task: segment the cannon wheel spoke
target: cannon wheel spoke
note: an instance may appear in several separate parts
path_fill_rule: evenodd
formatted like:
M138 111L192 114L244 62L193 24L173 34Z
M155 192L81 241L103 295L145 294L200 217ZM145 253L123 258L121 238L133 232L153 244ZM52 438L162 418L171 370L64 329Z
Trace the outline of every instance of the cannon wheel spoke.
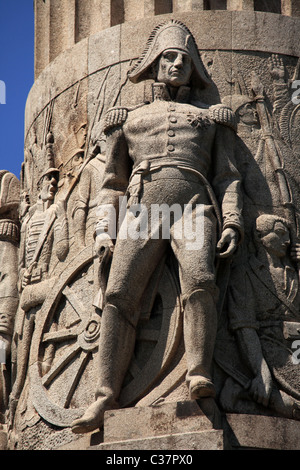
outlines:
M81 349L79 345L77 343L70 348L69 347L67 351L66 352L53 366L42 378L42 382L43 386L48 387L51 383L57 376L73 359L78 353Z

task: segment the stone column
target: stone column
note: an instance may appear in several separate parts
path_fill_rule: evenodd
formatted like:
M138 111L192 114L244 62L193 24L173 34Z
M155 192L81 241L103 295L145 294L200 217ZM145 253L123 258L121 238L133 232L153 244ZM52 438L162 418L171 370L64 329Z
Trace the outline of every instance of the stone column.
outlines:
M54 60L61 52L71 47L75 44L75 0L51 0L50 5L50 61Z
M154 1L155 5L155 15L165 14L168 13L172 13L173 9L172 8L172 0L156 0ZM151 1L153 0L146 0L145 3Z
M207 0L206 2L205 9L216 10L226 10L226 0Z
M171 13L172 11L172 0L144 0L144 17L149 17L162 14Z
M281 5L282 13L283 15L292 16L300 16L300 5L299 0L281 0Z
M173 10L174 12L185 11L200 10L204 10L204 0L174 0L173 5Z
M35 78L37 78L40 73L49 63L50 34L50 26L49 3L46 3L38 1L35 1L34 7L35 29L35 51L34 55L35 61Z
M248 11L253 11L254 9L254 0L227 0L227 10L234 11L243 11L241 10Z

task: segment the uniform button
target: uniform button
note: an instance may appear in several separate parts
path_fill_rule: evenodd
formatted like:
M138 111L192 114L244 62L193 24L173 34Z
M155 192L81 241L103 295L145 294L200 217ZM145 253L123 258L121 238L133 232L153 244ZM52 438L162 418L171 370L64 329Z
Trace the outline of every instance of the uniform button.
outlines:
M173 106L170 106L169 109L170 112L175 112L176 110L177 109Z
M172 145L168 145L167 148L168 151L171 152L175 150L175 147Z
M167 133L169 137L174 137L175 136L175 132L172 130L168 130L168 133Z
M173 116L170 117L170 122L175 123L177 123L177 118Z

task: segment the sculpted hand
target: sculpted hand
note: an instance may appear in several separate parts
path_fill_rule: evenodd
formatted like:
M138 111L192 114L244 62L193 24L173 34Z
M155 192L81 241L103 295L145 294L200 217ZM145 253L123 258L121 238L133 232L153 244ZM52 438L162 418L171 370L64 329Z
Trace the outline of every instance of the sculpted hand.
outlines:
M102 233L98 235L97 235L95 239L95 243L94 248L96 253L98 257L102 257L105 252L109 249L112 253L114 249L114 245L113 241L107 233Z
M31 273L26 269L24 272L21 283L22 290L23 289L30 283L31 276Z
M269 64L270 73L272 78L277 81L284 81L285 73L285 68L282 59L280 59L277 55L273 55L270 59Z
M268 406L270 396L272 388L272 379L271 374L267 365L263 359L261 370L257 375L252 381L250 389L250 393L253 398L256 402L265 406Z
M226 228L223 232L221 238L218 243L217 246L218 253L216 254L221 258L226 258L232 255L236 249L237 248L239 235L237 231L233 228ZM225 248L225 251L221 251L224 250Z

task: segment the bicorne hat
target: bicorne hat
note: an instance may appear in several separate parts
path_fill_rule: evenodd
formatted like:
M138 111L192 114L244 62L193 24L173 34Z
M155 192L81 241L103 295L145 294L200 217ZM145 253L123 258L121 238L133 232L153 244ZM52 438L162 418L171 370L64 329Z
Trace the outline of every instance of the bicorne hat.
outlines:
M194 85L200 88L204 88L210 85L211 81L207 74L203 64L194 38L191 32L182 22L175 20L168 21L170 22L160 24L154 28L148 40L145 48L139 59L134 64L128 74L128 78L135 84L143 80L150 79L155 79L152 65L163 52L168 49L174 49L182 51L188 54L191 58L194 66L193 77Z

